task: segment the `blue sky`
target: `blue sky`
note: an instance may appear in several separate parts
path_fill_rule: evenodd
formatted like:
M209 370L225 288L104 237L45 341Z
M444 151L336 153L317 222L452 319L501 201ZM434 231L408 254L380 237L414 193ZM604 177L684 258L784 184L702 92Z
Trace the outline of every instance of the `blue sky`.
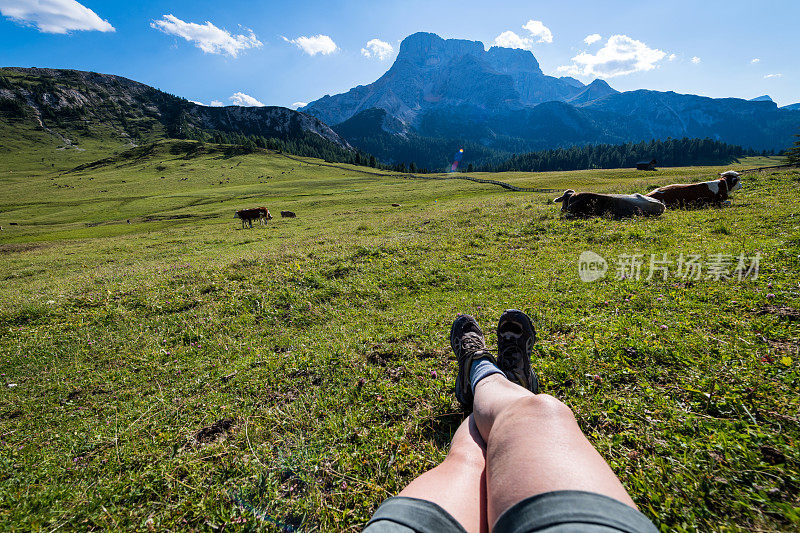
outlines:
M355 85L371 83L390 67L402 38L417 31L430 31L446 38L463 38L531 49L547 75L573 74L586 84L600 74L617 90L652 89L719 97L751 98L768 93L780 106L800 101L800 66L796 22L800 17L800 2L794 0L755 2L751 0L644 2L606 0L586 2L385 0L327 1L310 0L250 2L163 1L107 2L92 0L0 0L0 66L31 66L80 69L121 75L204 104L260 103L285 106L348 90Z

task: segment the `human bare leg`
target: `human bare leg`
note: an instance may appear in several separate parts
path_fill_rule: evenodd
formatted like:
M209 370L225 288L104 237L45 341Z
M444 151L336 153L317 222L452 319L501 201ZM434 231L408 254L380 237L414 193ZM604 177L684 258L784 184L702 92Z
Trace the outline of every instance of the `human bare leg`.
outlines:
M444 461L436 467L413 480L398 496L423 499L437 504L453 516L469 532L487 532L485 469L485 444L471 415L459 427L453 437L450 450Z
M501 318L498 328L498 366L505 373L493 373L471 383L473 416L480 432L487 444L487 516L489 525L493 525L501 514L520 501L539 494L564 490L591 492L613 498L635 508L634 504L615 474L582 433L570 409L560 401L548 395L538 394L538 379L530 367L530 356L536 333L526 314L510 309ZM472 317L459 317L451 330L451 342L460 362L460 383L456 391L465 389L467 370L492 359L486 356L482 332ZM470 400L469 396L462 393L459 401Z
M543 394L535 395L498 374L482 380L475 389L474 417L482 435L487 436L487 518L489 524L494 524L500 515L515 504L533 495L562 490L576 490L596 493L613 498L635 508L634 503L610 467L582 433L570 409L554 397Z

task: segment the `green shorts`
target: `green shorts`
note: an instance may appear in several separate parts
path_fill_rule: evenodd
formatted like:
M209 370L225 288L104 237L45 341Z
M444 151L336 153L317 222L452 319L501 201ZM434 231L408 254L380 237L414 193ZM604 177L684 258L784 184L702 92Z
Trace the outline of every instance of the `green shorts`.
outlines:
M637 510L614 499L598 494L580 491L555 491L534 496L517 503L500 516L492 531L500 533L526 533L530 532L561 533L589 532L594 533L654 533L658 531L649 519ZM452 516L438 505L425 500L403 497L393 497L384 501L365 528L364 533L466 533L462 525Z

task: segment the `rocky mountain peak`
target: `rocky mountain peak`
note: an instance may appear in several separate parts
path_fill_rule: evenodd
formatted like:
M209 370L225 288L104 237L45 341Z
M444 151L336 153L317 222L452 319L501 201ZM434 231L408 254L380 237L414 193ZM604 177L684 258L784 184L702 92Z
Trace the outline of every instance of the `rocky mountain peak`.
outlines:
M578 106L588 104L595 101L610 95L616 94L619 92L614 89L605 81L599 78L583 88L578 94L567 100L570 104Z
M532 52L527 50L506 48L493 46L486 52L486 56L493 68L499 72L506 74L513 74L521 72L543 74L539 64Z
M482 42L458 39L444 39L433 33L417 32L405 38L401 43L396 61L406 61L417 64L435 66L448 60L466 55L470 55L478 57L484 54L484 48Z
M483 113L489 110L510 110L554 100L564 101L583 89L583 84L571 78L562 79L544 75L533 53L526 50L495 47L486 50L482 42L462 39L444 39L433 33L418 32L408 36L402 41L397 58L389 70L374 83L356 87L346 93L324 97L301 109L331 125L339 124L362 111L372 108L380 108L411 126L418 126L424 114L435 109L462 106L471 113Z
M605 80L598 78L589 84L590 87L594 87L596 89L603 89L607 90L610 89L615 92Z
M480 61L486 61L497 73L508 74L526 73L543 74L538 62L530 51L519 49L505 48L494 46L487 51L482 42L462 39L444 39L433 33L419 32L406 37L401 43L398 55L397 61L414 63L419 65L438 66L453 60L459 60L465 57L470 56Z

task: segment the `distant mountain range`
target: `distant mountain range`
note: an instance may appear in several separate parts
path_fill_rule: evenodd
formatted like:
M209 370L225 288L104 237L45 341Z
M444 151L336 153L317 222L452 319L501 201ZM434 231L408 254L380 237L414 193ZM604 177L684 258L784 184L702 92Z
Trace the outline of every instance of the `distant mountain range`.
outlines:
M443 39L433 33L415 33L402 41L397 58L389 70L374 83L356 87L345 93L321 98L299 109L331 125L354 146L364 149L376 138L381 138L386 152L391 152L390 140L407 145L413 137L471 142L495 151L517 152L591 143L617 143L656 139L692 137L710 138L758 150L781 150L791 145L793 135L800 130L800 113L797 105L780 108L767 96L750 101L734 98L714 99L700 96L645 90L618 92L601 79L585 85L573 78L544 75L533 53L523 50L493 47L486 50L482 42L456 39ZM375 109L384 110L379 121Z
M352 147L333 130L317 118L282 107L205 107L166 93L149 86L118 76L81 71L33 68L0 68L0 128L29 128L48 133L67 145L77 143L82 138L114 140L121 142L142 143L166 137L234 141L263 138L279 140L293 145L324 152L353 152Z
M544 75L535 57L528 51L494 47L486 50L481 42L441 38L428 32L407 36L392 67L374 83L334 96L326 96L297 111L281 107L206 107L119 76L82 71L33 68L0 68L0 138L20 138L35 130L40 141L69 146L91 139L138 145L162 138L185 138L265 147L344 162L364 162L357 149L372 154L385 163L416 163L416 168L444 169L459 148L465 148L464 167L535 150L598 143L616 144L672 137L710 138L758 150L780 150L789 147L800 129L800 103L780 108L766 95L750 101L732 98L720 99L645 90L618 92L601 79L586 85L573 78Z

